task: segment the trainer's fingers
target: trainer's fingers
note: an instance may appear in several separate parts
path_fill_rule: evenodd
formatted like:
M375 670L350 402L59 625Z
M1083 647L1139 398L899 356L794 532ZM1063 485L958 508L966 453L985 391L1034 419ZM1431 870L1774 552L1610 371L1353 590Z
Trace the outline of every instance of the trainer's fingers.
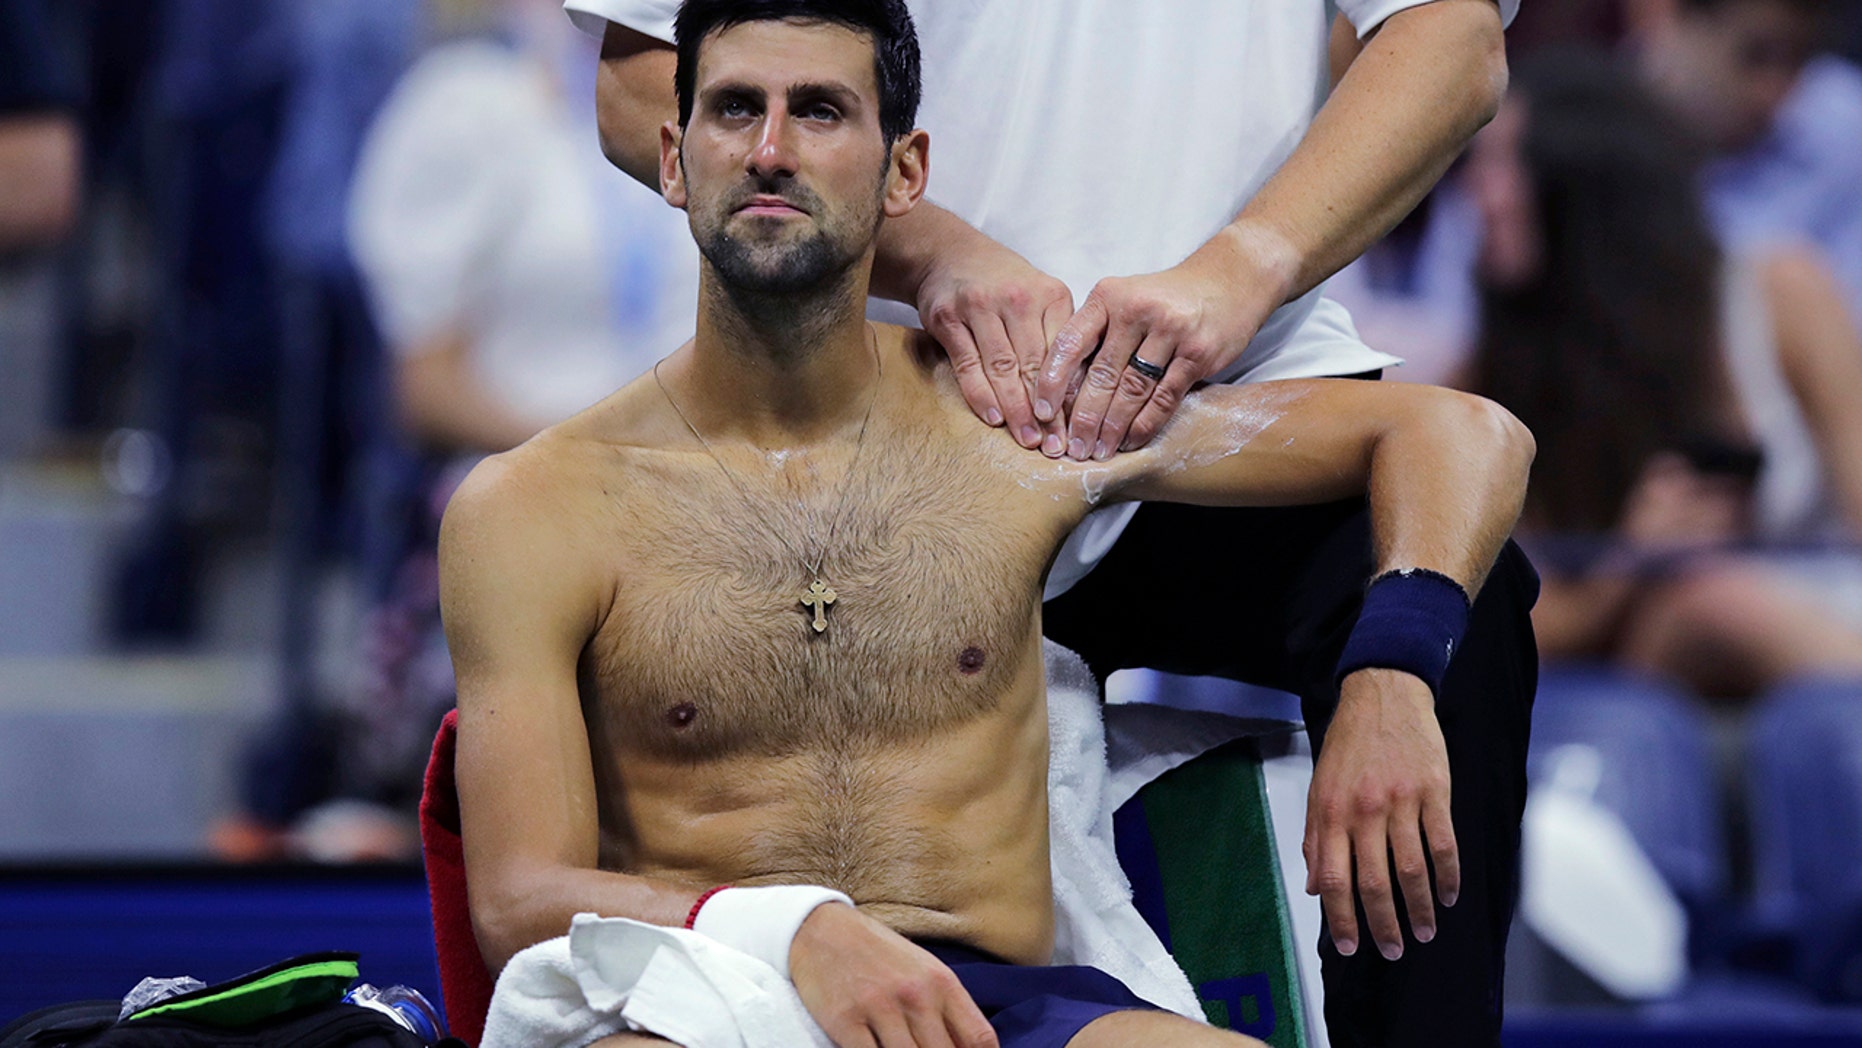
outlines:
M984 371L981 354L967 326L956 324L930 326L928 322L928 330L944 349L950 361L961 394L969 407L981 419L991 426L1003 425L1005 419L994 391Z
M1461 887L1461 873L1457 846L1448 800L1444 798L1432 798L1423 805L1422 824L1433 864L1436 889L1439 900L1444 907L1455 906Z
M1196 381L1194 368L1180 357L1173 360L1164 377L1152 392L1150 398L1132 423L1119 447L1124 451L1136 450L1148 444L1172 417Z
M1427 943L1435 937L1435 917L1428 867L1419 823L1420 812L1398 815L1391 828L1390 853L1397 883L1402 893L1405 911L1412 932L1418 942Z
M1028 448L1038 447L1040 435L1022 376L1022 368L1007 330L1000 317L990 314L973 317L970 328L980 352L983 372L995 395L996 401L1011 432L1019 443Z
M1062 432L1062 422L1056 417L1042 418L1034 406L1052 332L1047 325L1046 314L1037 314L1030 308L1009 315L1005 326L1019 369L1019 383L1032 423L1043 434ZM1048 313L1059 312L1053 307L1049 307Z
M1042 316L1044 347L1042 367L1037 368L1030 381L1030 394L1036 418L1042 427L1045 446L1063 447L1068 415L1081 373L1077 368L1065 387L1059 400L1049 401L1040 398L1047 352L1074 313L1070 297L1051 301Z
M1136 349L1119 378L1113 396L1102 421L1092 454L1096 460L1106 461L1124 445L1129 427L1150 400L1163 379L1154 379L1141 372L1133 363L1140 360L1166 369L1165 379L1170 366L1174 363L1175 346L1153 329Z
M1105 419L1119 388L1131 356L1143 339L1143 329L1126 321L1115 319L1108 326L1104 340L1088 367L1070 413L1066 454L1076 460L1084 461L1092 455Z
M1045 308L1041 316L1041 324L1043 331L1043 364L1045 364L1048 351L1075 313L1071 296L1051 300ZM1035 377L1038 389L1040 376L1038 372Z
M1368 932L1385 959L1394 960L1402 954L1402 934L1391 881L1389 843L1383 822L1366 822L1360 826L1353 839L1356 867L1358 896L1364 910Z
M1044 407L1054 412L1055 417L1069 387L1105 336L1109 314L1102 297L1092 293L1080 308L1064 321L1052 340L1045 365L1037 385L1035 409L1038 416Z

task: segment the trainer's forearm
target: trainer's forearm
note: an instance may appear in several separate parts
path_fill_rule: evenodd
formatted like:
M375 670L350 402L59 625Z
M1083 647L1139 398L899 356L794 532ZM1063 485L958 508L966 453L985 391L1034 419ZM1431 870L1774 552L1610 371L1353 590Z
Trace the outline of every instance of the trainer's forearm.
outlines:
M1464 394L1432 403L1428 413L1387 428L1372 447L1368 482L1374 550L1378 572L1421 566L1449 575L1462 584L1470 596L1476 594L1518 520L1536 447L1528 429L1506 410L1482 398Z
M919 289L938 262L994 251L1008 253L1006 249L953 213L927 199L920 201L907 215L885 221L879 236L870 290L874 296L917 306Z
M659 193L659 129L665 122L677 119L678 111L674 83L677 56L669 44L610 21L604 35L596 83L597 124L603 152L614 166Z
M1439 0L1393 14L1364 45L1287 161L1250 201L1230 229L1260 260L1259 268L1276 273L1288 299L1305 293L1357 257L1405 216L1440 178L1474 132L1492 118L1506 87L1507 73L1500 16L1494 0Z

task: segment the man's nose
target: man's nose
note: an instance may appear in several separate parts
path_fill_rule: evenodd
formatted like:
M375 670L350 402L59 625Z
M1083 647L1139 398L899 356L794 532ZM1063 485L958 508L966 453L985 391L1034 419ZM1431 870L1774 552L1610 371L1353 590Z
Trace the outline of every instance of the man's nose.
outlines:
M792 120L785 110L773 106L759 126L757 138L746 158L746 170L760 177L792 176L796 173L797 161L793 139L795 128Z

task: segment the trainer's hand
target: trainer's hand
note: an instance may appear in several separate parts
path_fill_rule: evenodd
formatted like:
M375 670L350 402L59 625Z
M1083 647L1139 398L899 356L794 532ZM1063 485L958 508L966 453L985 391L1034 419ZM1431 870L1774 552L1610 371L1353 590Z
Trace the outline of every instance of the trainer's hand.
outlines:
M997 1048L996 1034L951 970L935 957L877 921L844 904L830 903L817 907L801 925L790 949L791 978L805 1007L839 1048Z
M1392 961L1403 954L1403 939L1392 889L1399 886L1417 942L1431 941L1436 925L1427 863L1433 859L1437 893L1443 906L1453 906L1461 886L1458 856L1450 815L1450 779L1446 751L1427 684L1412 675L1389 669L1364 669L1351 674L1343 682L1338 707L1324 738L1311 785L1303 850L1308 868L1306 893L1321 895L1323 914L1337 950L1348 957L1356 952L1360 939L1353 889L1362 901L1370 933L1382 955Z
M1236 361L1274 309L1284 302L1291 280L1286 250L1262 247L1263 235L1229 226L1175 267L1151 275L1103 278L1056 336L1036 390L1035 415L1044 422L1066 412L1066 441L1048 441L1043 450L1052 456L1106 460L1117 451L1142 447L1162 428L1194 385ZM1129 365L1134 357L1165 371L1159 379ZM1077 384L1079 393L1067 407L1067 390Z
M972 411L991 426L1006 425L1019 444L1031 449L1041 446L1044 433L1061 434L1065 422L1053 417L1038 421L1031 406L1033 390L1049 345L1073 311L1072 294L1064 283L1038 270L1013 251L979 235L969 239L964 250L947 250L919 285L916 304L923 324L949 355L961 393Z

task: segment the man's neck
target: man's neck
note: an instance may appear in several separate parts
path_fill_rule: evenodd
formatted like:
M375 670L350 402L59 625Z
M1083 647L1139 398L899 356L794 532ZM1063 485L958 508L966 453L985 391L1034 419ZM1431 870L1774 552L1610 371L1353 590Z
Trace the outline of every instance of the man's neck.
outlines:
M871 402L878 375L873 336L864 314L866 283L856 275L819 291L766 295L727 287L708 269L701 282L698 322L686 380L694 402L688 407L715 438L746 440L765 448L789 447L831 439L863 421Z

